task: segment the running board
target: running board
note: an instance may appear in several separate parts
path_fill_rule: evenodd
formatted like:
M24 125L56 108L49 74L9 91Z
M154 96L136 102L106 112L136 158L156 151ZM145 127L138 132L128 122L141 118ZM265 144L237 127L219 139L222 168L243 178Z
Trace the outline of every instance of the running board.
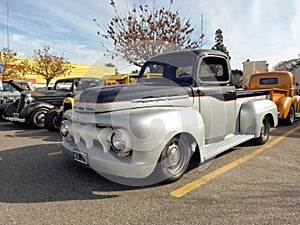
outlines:
M244 135L239 134L235 135L232 135L228 137L224 137L226 138L222 141L209 144L205 145L204 150L204 159L206 160L215 156L238 145L254 138L254 135Z

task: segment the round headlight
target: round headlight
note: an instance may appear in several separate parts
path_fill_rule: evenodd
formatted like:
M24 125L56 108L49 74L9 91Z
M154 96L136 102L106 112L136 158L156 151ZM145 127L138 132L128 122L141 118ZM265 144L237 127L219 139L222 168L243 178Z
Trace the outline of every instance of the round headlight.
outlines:
M25 103L28 104L32 103L34 100L34 98L30 95L32 94L28 93L25 98Z
M127 152L131 150L128 148L129 144L129 139L128 135L126 135L124 131L119 130L115 130L112 135L111 138L111 144L114 151L119 152Z
M60 125L60 132L61 136L66 137L67 137L67 136L69 133L69 127L67 122L66 121L62 121Z

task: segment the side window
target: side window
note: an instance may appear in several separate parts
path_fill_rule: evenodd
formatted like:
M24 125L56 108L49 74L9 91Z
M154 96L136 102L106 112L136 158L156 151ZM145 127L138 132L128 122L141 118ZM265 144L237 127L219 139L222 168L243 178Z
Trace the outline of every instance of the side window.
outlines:
M157 65L151 64L149 65L145 68L144 75L145 78L148 79L152 77L162 77L164 69L162 65Z
M176 70L176 78L184 78L191 77L192 73L192 71L193 67L191 66L185 66L181 67L178 67Z
M229 79L228 69L226 60L222 58L214 57L205 57L207 58L203 58L198 69L198 78L203 82L226 81L230 80Z

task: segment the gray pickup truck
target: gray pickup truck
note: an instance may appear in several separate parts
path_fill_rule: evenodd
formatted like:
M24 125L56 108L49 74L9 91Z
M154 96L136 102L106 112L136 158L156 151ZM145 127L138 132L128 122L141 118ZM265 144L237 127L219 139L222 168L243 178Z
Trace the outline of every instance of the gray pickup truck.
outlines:
M192 155L196 152L200 163L251 139L260 144L266 143L269 138L270 127L276 127L278 123L277 109L275 103L269 100L269 90L256 90L237 92L231 81L231 70L228 57L219 51L201 49L180 51L159 55L149 59L141 69L137 83L133 84L99 88L82 91L75 99L75 108L67 112L61 125L60 130L63 140L64 152L78 162L93 169L103 176L133 178L151 178L150 182L157 183L162 181L171 182L178 180L186 172Z

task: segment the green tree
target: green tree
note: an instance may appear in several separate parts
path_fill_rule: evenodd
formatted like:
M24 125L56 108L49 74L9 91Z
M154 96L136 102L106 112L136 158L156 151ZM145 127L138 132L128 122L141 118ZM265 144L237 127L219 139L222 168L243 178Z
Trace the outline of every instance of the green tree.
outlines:
M222 31L223 30L219 29L217 31L216 29L215 36L215 42L216 42L214 46L211 48L214 50L218 50L226 54L229 58L230 60L231 58L227 49L223 43L223 36Z
M31 71L37 74L42 76L46 81L46 85L47 89L50 82L53 78L60 76L65 76L70 74L72 67L70 63L62 56L64 55L58 56L57 53L52 53L49 46L45 46L43 47L45 48L41 49L34 50L34 57L33 55L34 60L31 66Z
M247 83L247 79L243 76L243 72L241 70L237 69L233 70L232 71L232 79L233 85L237 88L243 88Z
M192 39L192 36L194 29L191 24L189 19L181 18L178 11L172 12L171 7L174 1L170 1L168 8L162 7L161 8L153 7L143 4L136 6L124 13L119 13L116 7L115 1L111 0L111 5L114 9L115 15L111 20L108 26L100 25L94 18L94 20L100 29L97 33L109 43L103 46L114 55L119 55L129 62L137 66L142 66L147 59L158 54L181 49L200 48L202 39ZM156 1L153 0L153 6ZM112 46L108 44L112 42Z
M3 71L1 75L2 80L5 80L13 78L22 78L25 73L26 73L28 66L28 62L27 60L23 60L19 58L17 58L17 52L7 48L3 48L0 53L0 59L2 62L3 67Z

